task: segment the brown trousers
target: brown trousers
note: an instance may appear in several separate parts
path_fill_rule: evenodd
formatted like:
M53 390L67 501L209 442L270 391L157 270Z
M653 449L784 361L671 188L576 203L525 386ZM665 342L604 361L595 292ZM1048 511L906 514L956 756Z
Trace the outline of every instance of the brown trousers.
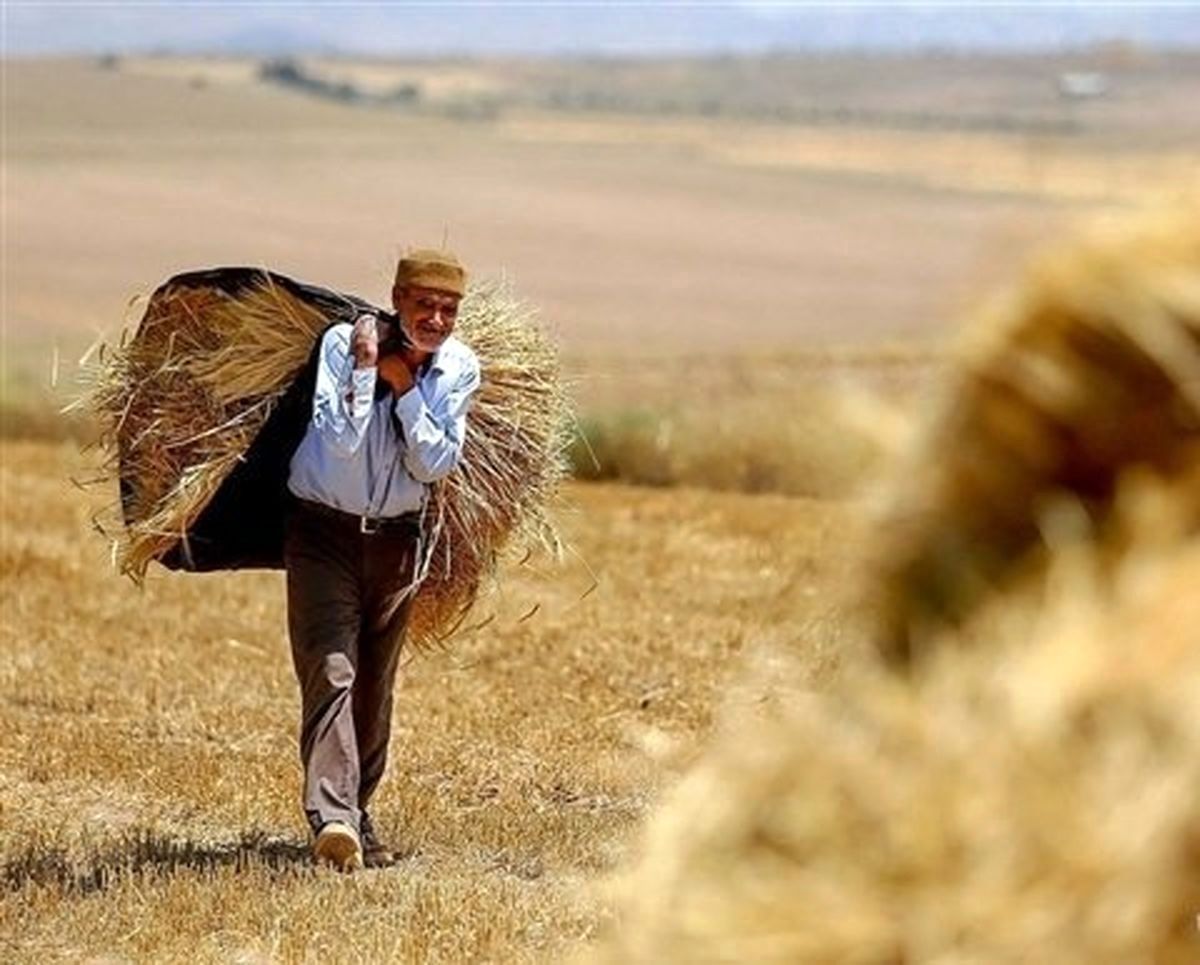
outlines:
M384 773L389 745L394 684L412 596L403 594L414 573L419 527L415 518L369 534L361 533L358 520L293 499L287 518L284 551L287 580L288 625L294 666L301 690L300 754L304 770L303 808L314 831L335 819L359 829L361 816Z

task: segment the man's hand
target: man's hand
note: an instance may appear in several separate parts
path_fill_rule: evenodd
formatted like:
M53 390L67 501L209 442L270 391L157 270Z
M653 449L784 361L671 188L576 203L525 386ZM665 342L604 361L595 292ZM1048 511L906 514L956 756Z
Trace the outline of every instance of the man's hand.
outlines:
M378 333L376 316L369 314L362 314L355 323L351 335L351 350L354 356L356 368L366 368L375 367L378 362Z
M407 364L399 354L388 354L378 360L378 376L389 384L395 396L399 397L409 391L415 383L413 375Z

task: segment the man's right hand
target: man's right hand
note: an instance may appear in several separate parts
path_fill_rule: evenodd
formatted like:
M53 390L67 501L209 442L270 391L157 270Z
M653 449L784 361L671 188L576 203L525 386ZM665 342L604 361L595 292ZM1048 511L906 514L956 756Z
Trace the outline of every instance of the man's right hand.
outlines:
M355 323L351 335L351 350L354 356L356 368L368 368L377 366L378 356L378 339L377 318L371 314L362 314Z

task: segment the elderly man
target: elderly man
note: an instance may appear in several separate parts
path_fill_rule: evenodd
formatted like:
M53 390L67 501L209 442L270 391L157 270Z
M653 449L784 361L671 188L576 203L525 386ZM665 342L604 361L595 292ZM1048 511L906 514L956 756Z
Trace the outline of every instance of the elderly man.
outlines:
M399 260L392 296L399 326L369 314L328 329L320 346L311 422L291 461L288 487L293 497L286 524L284 549L291 648L302 699L300 748L304 771L303 806L315 835L314 857L345 871L391 863L392 855L379 841L367 809L386 767L395 674L412 597L420 578L421 526L428 485L452 472L461 457L469 400L479 384L479 364L469 348L452 336L466 275L456 256L440 250L413 250Z

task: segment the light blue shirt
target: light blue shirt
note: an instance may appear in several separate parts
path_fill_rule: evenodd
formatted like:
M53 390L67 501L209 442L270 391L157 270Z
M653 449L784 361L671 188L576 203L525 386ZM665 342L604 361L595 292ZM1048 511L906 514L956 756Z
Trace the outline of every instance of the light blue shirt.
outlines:
M350 346L352 325L343 323L332 326L324 335L320 346L311 422L291 461L288 488L297 496L357 515L389 517L422 509L427 485L446 476L457 466L462 452L469 401L480 382L479 363L470 348L451 335L416 375L415 386L398 398L390 391L376 401L377 368L355 368Z

